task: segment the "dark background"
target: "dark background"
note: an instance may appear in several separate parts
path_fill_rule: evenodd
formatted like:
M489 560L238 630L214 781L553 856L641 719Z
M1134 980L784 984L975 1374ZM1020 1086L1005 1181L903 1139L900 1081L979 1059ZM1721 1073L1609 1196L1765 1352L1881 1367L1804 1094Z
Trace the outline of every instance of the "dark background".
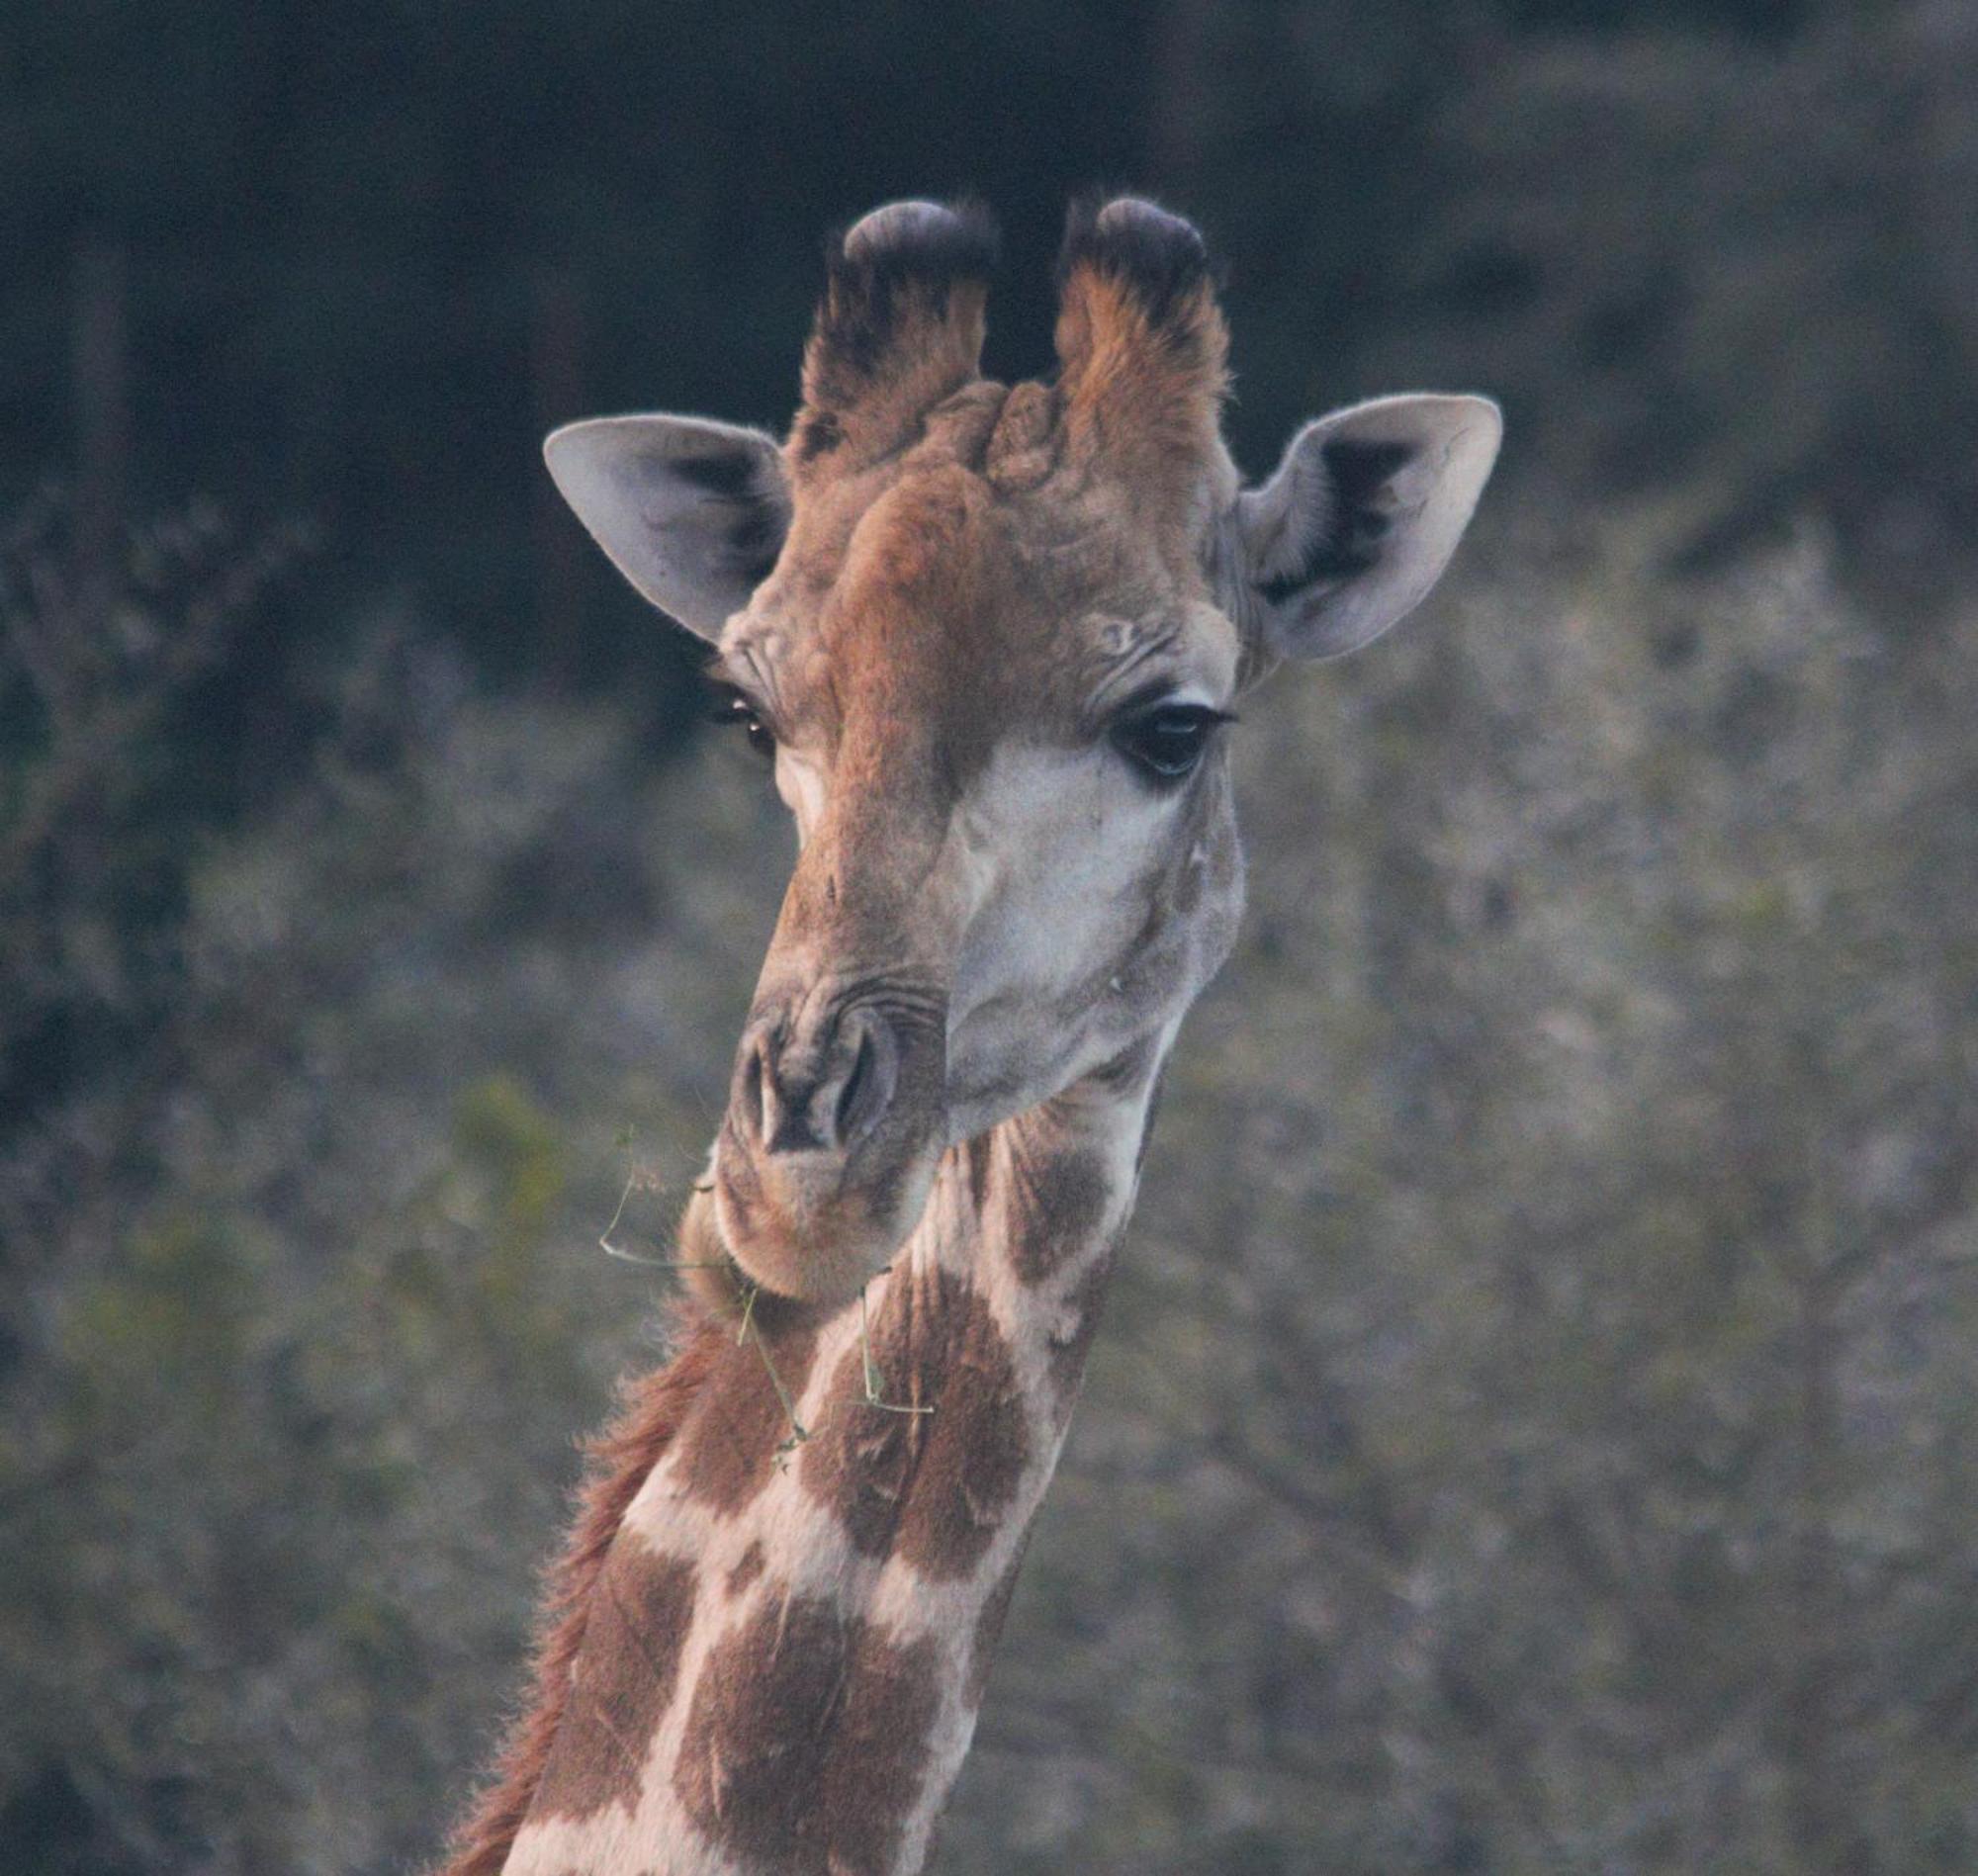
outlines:
M691 647L623 592L551 498L536 444L557 420L641 406L784 422L827 228L900 194L980 193L1007 234L988 366L1009 377L1048 364L1048 272L1067 196L1094 181L1138 188L1198 217L1227 267L1237 459L1259 475L1303 416L1387 389L1484 389L1506 405L1507 453L1443 597L1365 660L1278 682L1241 744L1257 890L1244 947L1190 1028L1116 1312L1023 1591L941 1864L945 1869L1968 1869L1978 1858L1972 1083L1978 1060L1972 522L1978 514L1978 23L1961 5L1469 0L1432 8L1308 4L124 6L80 0L0 23L0 1867L55 1871L397 1869L431 1851L499 1714L572 1452L641 1341L653 1284L592 1248L628 1178L651 1244L701 1147L787 851L777 818L733 752L699 746Z

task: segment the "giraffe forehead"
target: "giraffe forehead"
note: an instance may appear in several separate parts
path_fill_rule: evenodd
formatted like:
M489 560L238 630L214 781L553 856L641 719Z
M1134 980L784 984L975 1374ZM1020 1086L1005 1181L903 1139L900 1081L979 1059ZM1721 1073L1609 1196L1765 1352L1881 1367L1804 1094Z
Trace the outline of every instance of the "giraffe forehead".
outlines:
M966 465L945 461L824 491L798 519L778 578L730 638L729 658L765 672L785 717L796 725L824 719L835 736L854 726L866 745L935 737L959 767L1013 734L1047 741L1084 727L1091 711L1126 678L1226 693L1237 666L1236 630L1211 601L1199 567L1163 565L1113 491L1003 491Z

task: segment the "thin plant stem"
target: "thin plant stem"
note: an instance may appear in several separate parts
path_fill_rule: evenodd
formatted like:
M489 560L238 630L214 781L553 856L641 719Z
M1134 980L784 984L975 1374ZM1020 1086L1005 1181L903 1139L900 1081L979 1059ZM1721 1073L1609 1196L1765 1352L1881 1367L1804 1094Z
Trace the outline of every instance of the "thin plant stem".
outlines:
M608 1256L618 1261L647 1268L674 1270L716 1268L721 1267L716 1260L683 1260L649 1257L612 1242L612 1235L619 1223L631 1194L638 1183L639 1176L636 1168L628 1177L611 1218L598 1239L599 1248Z
M859 1329L864 1404L877 1410L910 1415L933 1414L933 1404L911 1404L890 1402L884 1399L881 1392L882 1383L870 1346L866 1287L861 1287L859 1294Z

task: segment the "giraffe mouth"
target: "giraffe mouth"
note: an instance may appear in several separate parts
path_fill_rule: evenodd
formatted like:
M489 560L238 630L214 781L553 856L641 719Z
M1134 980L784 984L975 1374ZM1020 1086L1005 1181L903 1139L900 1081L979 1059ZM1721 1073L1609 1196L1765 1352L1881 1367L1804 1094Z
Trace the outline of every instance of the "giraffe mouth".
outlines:
M781 1296L816 1304L849 1300L887 1263L921 1217L945 1134L945 992L903 992L896 975L839 968L792 973L759 999L739 1043L727 1108L712 1163L711 1216L723 1250L749 1283Z
M764 1153L738 1137L732 1122L725 1124L716 1152L711 1199L719 1251L743 1283L797 1301L824 1305L849 1301L887 1265L921 1218L940 1154L940 1134L924 1141L875 1141L848 1155L830 1152Z

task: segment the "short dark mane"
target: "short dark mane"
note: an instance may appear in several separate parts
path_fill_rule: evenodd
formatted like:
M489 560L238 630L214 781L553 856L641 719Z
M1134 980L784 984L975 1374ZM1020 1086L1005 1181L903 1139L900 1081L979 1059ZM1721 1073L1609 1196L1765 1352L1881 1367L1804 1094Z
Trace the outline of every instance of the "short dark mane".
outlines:
M533 1653L530 1695L511 1726L494 1763L494 1774L455 1831L445 1860L431 1876L497 1876L528 1814L565 1710L573 1667L584 1638L591 1591L635 1495L671 1444L724 1343L724 1332L700 1305L684 1297L674 1308L672 1359L661 1370L623 1382L617 1414L586 1446L587 1470L564 1552L547 1572Z

